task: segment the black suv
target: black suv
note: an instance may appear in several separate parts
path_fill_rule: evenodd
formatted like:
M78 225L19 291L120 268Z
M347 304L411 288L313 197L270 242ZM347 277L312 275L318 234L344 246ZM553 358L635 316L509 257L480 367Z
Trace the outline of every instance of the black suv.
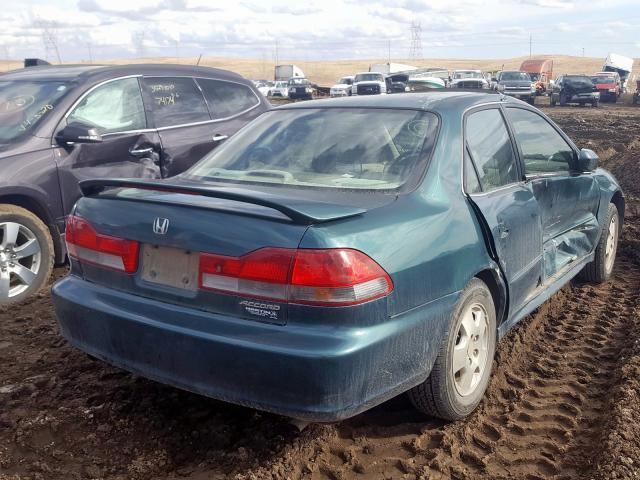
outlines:
M40 289L47 280L54 262L64 263L66 253L63 238L65 217L80 195L78 181L98 177L131 177L158 178L176 175L189 167L218 144L270 106L251 82L232 72L202 67L163 65L85 66L33 67L7 73L0 78L0 292L0 304L17 301Z
M573 103L582 105L589 104L595 107L599 106L600 94L589 76L583 75L561 75L556 80L551 92L550 105L554 106L559 103L562 106Z

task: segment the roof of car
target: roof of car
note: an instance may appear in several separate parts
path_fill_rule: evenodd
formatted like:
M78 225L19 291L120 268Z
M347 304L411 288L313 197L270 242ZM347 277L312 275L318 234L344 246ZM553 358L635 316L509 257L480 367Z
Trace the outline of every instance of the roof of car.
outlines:
M439 111L447 109L452 107L456 109L465 109L477 105L492 102L508 102L517 101L510 97L494 93L483 93L468 91L453 91L449 89L444 89L427 92L418 92L383 95L367 95L317 100L287 104L275 108L277 109L334 108L396 108L400 109L404 108Z
M76 79L80 81L102 80L120 76L133 75L147 75L151 76L162 75L174 75L179 76L188 75L220 78L239 79L243 78L236 73L225 70L213 68L187 65L163 64L129 64L125 65L71 65L39 66L29 67L8 72L2 76L2 80L32 80L36 81L49 80L72 80Z

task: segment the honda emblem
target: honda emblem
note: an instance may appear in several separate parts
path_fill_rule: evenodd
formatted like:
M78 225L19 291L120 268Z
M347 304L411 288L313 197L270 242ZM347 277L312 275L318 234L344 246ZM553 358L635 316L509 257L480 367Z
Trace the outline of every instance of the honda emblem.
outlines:
M169 219L165 218L158 217L154 220L153 225L153 231L155 234L162 235L166 234L168 230L169 224Z

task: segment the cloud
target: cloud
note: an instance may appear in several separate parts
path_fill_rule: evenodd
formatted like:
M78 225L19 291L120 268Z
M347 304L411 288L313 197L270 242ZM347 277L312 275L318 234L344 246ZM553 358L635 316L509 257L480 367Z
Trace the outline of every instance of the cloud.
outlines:
M518 0L520 3L539 7L559 9L573 9L575 6L575 2L571 0Z

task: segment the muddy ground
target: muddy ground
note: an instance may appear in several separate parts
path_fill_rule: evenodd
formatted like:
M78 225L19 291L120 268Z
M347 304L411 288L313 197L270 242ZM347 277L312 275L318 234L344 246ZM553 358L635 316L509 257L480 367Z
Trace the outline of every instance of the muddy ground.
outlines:
M640 478L640 165L640 108L606 105L598 109L573 107L545 109L581 146L593 148L624 185L629 205L614 279L604 286L570 284L510 333L499 345L491 385L479 409L466 421L449 424L416 414L403 395L339 425L310 425L301 432L284 418L215 401L148 381L93 360L69 346L59 337L48 294L0 312L0 480L37 479L193 479L360 479L520 478Z

